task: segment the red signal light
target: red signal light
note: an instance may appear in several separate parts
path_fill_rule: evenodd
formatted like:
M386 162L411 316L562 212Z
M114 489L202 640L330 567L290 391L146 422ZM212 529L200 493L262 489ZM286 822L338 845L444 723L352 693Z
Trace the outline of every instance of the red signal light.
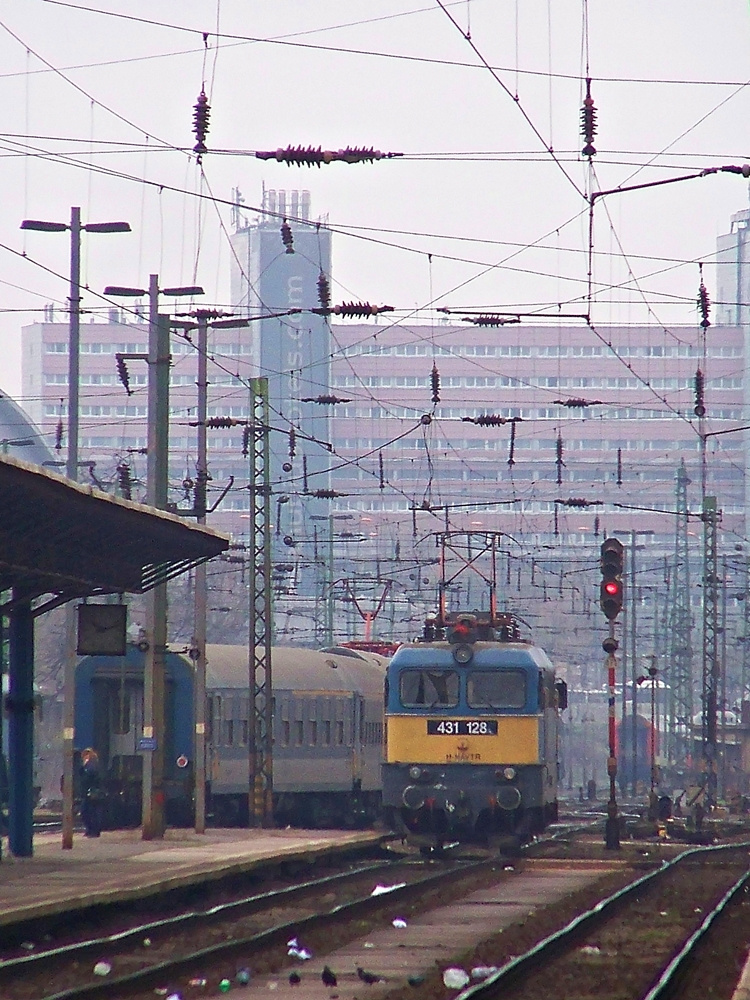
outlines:
M615 595L619 593L620 589L619 584L613 581L605 583L604 588L605 592L609 595Z
M469 639L472 633L472 630L470 626L464 623L458 623L452 630L452 641L465 641Z

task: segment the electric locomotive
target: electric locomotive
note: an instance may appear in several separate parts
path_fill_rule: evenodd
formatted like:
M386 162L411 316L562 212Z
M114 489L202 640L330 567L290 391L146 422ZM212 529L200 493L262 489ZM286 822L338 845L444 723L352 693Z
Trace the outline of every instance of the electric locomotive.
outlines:
M492 610L486 613L444 612L426 623L422 639L401 646L390 661L386 674L385 755L383 770L383 805L391 826L414 844L439 847L448 840L483 840L508 833L525 840L557 819L559 711L567 706L566 682L556 680L554 668L543 649L522 637L515 617Z

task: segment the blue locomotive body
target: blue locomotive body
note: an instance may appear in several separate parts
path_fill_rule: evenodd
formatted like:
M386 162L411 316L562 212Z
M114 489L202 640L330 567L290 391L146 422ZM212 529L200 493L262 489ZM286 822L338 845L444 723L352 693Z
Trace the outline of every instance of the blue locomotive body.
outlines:
M419 845L438 845L446 840L482 838L510 834L526 838L557 818L558 748L559 709L566 706L565 683L556 681L553 666L541 648L514 635L511 641L496 641L488 628L486 638L458 641L432 639L400 646L387 670L386 723L386 753L383 771L383 805L393 827Z

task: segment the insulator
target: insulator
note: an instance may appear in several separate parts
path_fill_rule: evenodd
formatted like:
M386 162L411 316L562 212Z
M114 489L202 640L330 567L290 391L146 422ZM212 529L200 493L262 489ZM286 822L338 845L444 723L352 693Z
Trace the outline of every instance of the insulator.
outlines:
M501 426L507 423L519 421L521 417L513 417L507 418L499 415L491 414L481 414L476 417L464 417L460 419L465 422L471 422L479 426Z
M122 463L117 466L117 473L119 488L123 498L128 500L132 500L132 483L129 464Z
M322 405L333 405L341 403L347 403L351 402L351 398L343 398L328 394L323 394L316 397L303 397L300 401L304 403L314 403Z
M198 141L192 151L198 154L197 159L199 165L202 161L202 155L207 152L205 141L209 128L210 108L204 89L202 89L196 104L194 105L193 124L193 131Z
M563 452L563 441L562 436L558 434L556 445L556 455L557 477L557 483L559 486L562 482Z
M554 535L558 536L559 534L558 508L556 504L554 507ZM546 591L545 587L544 599L547 600Z
M316 314L323 315L328 315L332 314L346 318L360 318L377 315L381 313L394 311L394 307L386 305L379 306L364 302L347 302L325 309L312 308L310 311Z
M346 495L331 488L320 488L311 492L310 496L321 499L332 499Z
M118 376L128 396L132 395L132 391L130 385L128 368L124 359L120 354L116 354L116 367Z
M183 499L188 500L191 498L191 495L195 485L194 481L188 475L182 482L183 495Z
M59 418L56 426L55 439L55 448L58 452L62 450L63 432L63 423L61 418Z
M600 532L600 519L597 514L594 519L594 536L598 539Z
M308 493L309 484L308 479L307 460L307 456L303 454L303 488L304 492Z
M285 248L285 252L288 254L294 253L293 238L291 227L289 226L286 218L284 218L280 229L282 242Z
M435 362L434 361L430 377L431 391L432 389L431 398L434 405L440 402L440 376Z
M570 498L568 499L555 501L559 504L573 508L585 508L589 506L589 501L583 498Z
M585 141L584 147L581 154L590 158L597 153L593 144L597 129L596 126L596 120L597 112L590 92L591 84L590 78L586 79L586 94L581 112L581 133Z
M516 424L514 421L511 425L511 430L508 463L509 467L512 467L515 463L514 455L515 447L516 428Z
M694 381L695 395L695 401L694 412L697 416L701 417L705 416L704 387L704 374L699 368L696 372Z
M292 425L289 430L288 443L289 456L292 460L295 456L296 450L296 433L295 429Z
M289 146L284 149L280 148L274 151L256 151L255 155L257 159L266 160L274 159L278 162L283 162L289 165L306 166L311 167L338 161L350 163L371 162L382 159L388 159L403 156L403 153L385 152L371 148L357 147L347 147L337 150L324 150L320 147Z
M266 160L274 159L287 165L308 166L319 166L324 162L331 162L332 154L328 151L323 151L321 147L297 147L289 146L284 149L280 148L274 151L256 151L255 155L257 159Z
M379 453L379 487L381 491L385 488L384 466L383 459L383 454L381 450Z
M604 402L600 400L588 400L578 397L572 397L565 400L557 399L553 401L555 404L570 408L582 408L594 405L600 405Z
M510 324L515 324L520 322L520 317L516 317L502 316L498 314L481 314L481 315L469 317L464 317L464 322L470 322L475 325L483 327L498 327Z
M711 304L708 293L702 278L702 263L700 266L701 275L701 279L699 287L697 302L698 310L701 316L700 326L705 330L711 325L709 318Z
M244 421L229 417L217 417L206 418L205 427L209 429L227 429L238 425L244 423Z
M243 458L249 456L250 431L250 426L245 426L243 430L242 451Z
M330 308L330 287L328 279L324 272L321 269L317 281L318 298L320 306L325 309Z
M623 481L622 470L622 449L618 447L617 452L617 477L616 481L618 486L622 485Z
M401 154L384 154L380 151L376 150L371 147L346 147L346 148L338 150L335 158L344 162L351 163L370 162L399 155Z

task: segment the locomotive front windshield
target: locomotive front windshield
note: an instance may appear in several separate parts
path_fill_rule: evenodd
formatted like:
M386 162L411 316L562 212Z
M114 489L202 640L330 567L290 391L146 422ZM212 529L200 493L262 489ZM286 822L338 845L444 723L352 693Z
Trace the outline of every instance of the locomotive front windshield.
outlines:
M401 702L404 707L456 707L459 699L459 678L457 673L451 670L407 669L400 674L400 694Z
M520 670L495 670L491 671L472 671L467 677L467 701L470 708L520 709L524 707L526 700L526 673Z

